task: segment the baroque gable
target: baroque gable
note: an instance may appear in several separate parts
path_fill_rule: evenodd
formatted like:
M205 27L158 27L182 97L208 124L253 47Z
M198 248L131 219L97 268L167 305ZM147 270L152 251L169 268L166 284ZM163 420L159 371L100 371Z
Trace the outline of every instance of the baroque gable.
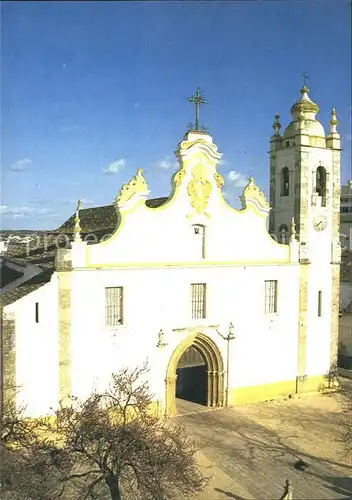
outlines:
M260 263L270 262L289 263L292 256L288 245L280 245L271 238L266 228L266 219L270 209L263 193L251 178L241 197L243 206L242 210L237 210L228 205L223 196L222 189L225 180L217 168L222 156L209 134L199 131L188 131L175 153L180 166L171 179L171 194L162 204L151 205L147 199L149 192L148 185L141 168L121 189L115 200L115 208L119 222L112 234L99 243L88 245L82 241L73 244L72 267L104 267L164 265L184 265L191 264L202 265L249 262ZM199 230L195 231L195 226L203 228L201 232L203 241L196 240L195 234L200 234Z

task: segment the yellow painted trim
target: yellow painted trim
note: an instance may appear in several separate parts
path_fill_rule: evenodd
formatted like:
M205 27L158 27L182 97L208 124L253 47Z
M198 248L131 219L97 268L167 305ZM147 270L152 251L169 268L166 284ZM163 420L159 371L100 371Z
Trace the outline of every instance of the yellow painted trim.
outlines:
M169 267L210 267L214 266L221 267L227 267L232 266L241 267L260 266L275 265L279 266L286 265L299 265L296 263L292 263L285 259L281 260L265 261L203 261L157 262L128 262L124 263L120 262L106 264L96 263L88 263L86 267L90 269L105 268L154 268L158 267L162 268Z
M299 299L298 338L298 354L297 365L298 375L302 376L306 374L307 360L307 342L308 320L308 299L309 277L309 264L301 264L300 267Z
M59 345L58 343L59 364L58 368L59 372L59 400L66 400L67 396L71 395L71 372L72 368L71 349L71 271L58 271L59 295Z
M183 169L194 163L198 163L203 160L208 166L213 167L216 171L216 166L218 162L217 160L213 159L209 159L209 157L205 152L201 151L196 154L192 156L188 156L188 157L181 156L183 165Z
M241 405L250 403L261 402L273 399L281 399L296 394L296 380L289 380L287 381L280 381L273 383L254 386L230 388L229 391L229 404L234 405ZM300 385L300 393L315 392L321 392L322 386L326 386L326 378L322 375L320 376L316 376L308 377L304 385Z
M118 213L119 213L121 218L117 227L116 228L115 232L110 235L110 237L101 242L97 243L96 245L104 246L111 243L117 236L120 232L125 222L125 217L127 214L132 212L141 206L141 204L145 200L141 200L135 204L131 209L121 212L120 213L116 207L116 209ZM89 246L90 245L87 245L86 250L86 261L88 265Z
M175 172L171 179L172 187L168 200L162 205L158 207L148 207L145 203L145 199L139 200L134 206L127 210L120 211L121 220L114 233L108 238L93 246L100 245L104 246L112 243L118 236L122 230L126 222L126 218L129 214L138 209L142 209L151 212L157 212L168 209L172 203L176 201L179 191L180 185L176 185L174 181L175 177L180 171L185 170L190 163L196 163L200 161L205 161L207 165L214 169L214 173L218 173L216 167L217 161L209 158L205 152L201 151L190 157L183 158L180 154L178 158L180 168ZM287 257L282 260L280 259L274 262L281 263L288 263L290 260L289 246L278 243L271 237L266 227L266 221L268 216L268 212L259 210L255 205L250 205L244 209L239 210L232 207L227 203L223 195L221 187L216 186L216 188L213 192L217 191L218 196L227 209L239 215L241 214L245 215L251 212L262 219L265 226L265 233L273 246L287 247ZM146 263L110 264L106 265L100 264L92 264L90 258L91 248L88 244L86 247L86 268L97 267L145 267ZM168 264L166 263L159 263L149 264L146 266L151 267L170 265L174 265L178 266L185 265L193 265L195 264L181 263ZM204 265L221 265L217 263L208 263ZM198 144L198 139L188 147ZM203 265L198 263L195 265Z
M125 224L126 216L138 209L143 208L144 210L153 212L168 209L171 203L171 202L175 201L179 186L176 186L173 181L174 177L178 173L180 169L172 175L172 188L168 200L162 205L158 207L153 208L146 205L146 200L144 199L139 200L136 204L129 209L119 212L121 218L119 224L116 229L114 233L112 233L110 237L105 240L101 242L96 244L104 246L110 244L114 241L121 231ZM89 267L90 266L89 257L90 249L88 245L86 248L86 266Z

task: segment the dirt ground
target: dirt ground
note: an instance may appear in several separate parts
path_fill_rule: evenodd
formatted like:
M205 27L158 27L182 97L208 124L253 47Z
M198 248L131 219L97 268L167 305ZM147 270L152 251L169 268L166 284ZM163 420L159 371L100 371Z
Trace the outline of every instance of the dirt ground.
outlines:
M341 453L340 435L343 425L340 401L342 397L352 397L352 380L345 379L343 383L343 394L322 395L318 394L280 401L249 405L244 407L210 410L186 401L178 400L178 418L186 427L190 436L197 444L199 451L198 456L202 469L211 479L205 491L193 498L200 500L223 500L230 498L239 500L252 499L279 499L284 491L285 479L290 479L294 489L294 499L352 499L352 458L344 458Z

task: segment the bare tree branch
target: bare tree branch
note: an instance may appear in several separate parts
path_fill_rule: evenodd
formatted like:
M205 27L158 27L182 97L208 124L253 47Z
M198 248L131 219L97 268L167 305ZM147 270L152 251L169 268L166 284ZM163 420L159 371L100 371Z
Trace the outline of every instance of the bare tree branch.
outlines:
M121 499L121 492L124 488L141 500L155 499L167 499L176 494L181 494L185 497L202 490L207 481L198 470L193 443L189 442L183 428L171 421L153 416L150 411L153 398L146 383L141 380L148 372L146 365L131 371L125 369L113 375L108 390L100 394L95 392L83 401L71 397L71 406L61 405L56 412L56 422L48 419L29 424L18 414L8 419L6 435L8 442L17 442L16 454L8 445L6 451L15 464L15 473L7 471L8 484L5 488L15 500L25 498L47 499L64 498L76 499L101 498L102 488L115 500ZM28 485L24 488L19 486L25 476Z

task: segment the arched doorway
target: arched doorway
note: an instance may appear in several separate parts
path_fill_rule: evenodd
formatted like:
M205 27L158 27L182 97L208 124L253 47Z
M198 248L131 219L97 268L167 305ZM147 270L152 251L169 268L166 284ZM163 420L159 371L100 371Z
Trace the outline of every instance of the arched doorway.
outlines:
M176 372L176 398L182 399L205 405L207 404L207 364L200 350L192 344L182 355L177 365Z
M200 333L193 333L181 342L172 355L168 365L166 377L166 396L165 409L167 415L176 414L176 396L180 396L191 401L194 401L212 407L223 406L224 398L224 370L223 361L219 350L214 341L205 335ZM193 370L193 377L189 377L191 372L187 373L187 369Z

